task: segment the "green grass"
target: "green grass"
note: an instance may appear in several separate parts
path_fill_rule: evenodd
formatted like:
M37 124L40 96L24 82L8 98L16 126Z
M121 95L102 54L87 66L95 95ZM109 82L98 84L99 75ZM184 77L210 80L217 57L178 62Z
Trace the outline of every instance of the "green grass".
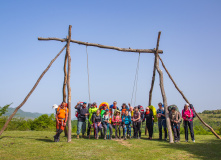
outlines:
M67 139L62 132L61 141L57 143L53 142L53 138L54 132L40 131L5 131L0 138L0 160L9 159L79 159L117 159L115 160L124 159L221 159L221 140L216 139L214 135L196 135L196 143L189 142L189 143L184 142L184 135L181 135L181 143L177 144L170 144L165 141L151 140L147 140L147 136L142 136L142 139L120 140L117 141L113 140L105 140L101 139L97 140L93 139L85 139L81 138L77 140L75 135L73 134L72 143L67 143L66 141ZM155 134L155 138L157 138L157 134Z

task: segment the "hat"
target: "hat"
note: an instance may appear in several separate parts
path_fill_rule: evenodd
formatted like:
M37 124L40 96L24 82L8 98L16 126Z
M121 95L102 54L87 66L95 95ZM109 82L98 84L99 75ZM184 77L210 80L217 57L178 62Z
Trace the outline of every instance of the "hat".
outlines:
M174 108L173 106L171 110L176 110L175 106Z
M104 110L107 111L109 111L109 109Z
M87 104L87 102L83 102L83 104Z
M187 105L189 108L189 104L187 103L186 102L185 107Z

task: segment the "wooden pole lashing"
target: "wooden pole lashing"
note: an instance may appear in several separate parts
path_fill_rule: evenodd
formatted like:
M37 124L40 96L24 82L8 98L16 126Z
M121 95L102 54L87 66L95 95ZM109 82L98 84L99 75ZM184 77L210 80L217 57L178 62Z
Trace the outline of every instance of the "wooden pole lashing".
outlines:
M71 88L70 84L71 68L71 63L70 48L71 33L71 29L72 27L73 26L69 25L68 38L67 44L67 48L65 49L67 49L68 65L68 71L67 80L68 96L68 104L69 108L68 119L68 135L67 142L71 142L71 133L72 129L71 122Z
M166 94L164 88L163 77L163 73L161 69L160 71L159 65L159 61L158 52L156 49L156 55L155 53L156 59L156 63L155 67L159 74L160 82L161 93L162 95L164 107L166 120L167 128L168 129L169 141L171 143L173 143L173 137L172 132L171 125L169 117L168 107L167 102ZM158 33L157 47L158 49L161 33L161 32Z
M50 68L51 66L58 57L63 51L66 47L66 44L61 50L55 57L56 58L53 58L47 67L42 73L35 84L31 90L22 102L14 111L7 120L0 132L0 136L3 133L6 128L7 128L8 124L17 112L26 102L36 88L41 80L45 74Z
M163 67L171 80L175 87L182 96L183 98L186 102L186 103L190 104L190 103L184 95L182 91L179 89L177 85L173 79L171 75L165 66L163 61L162 60L158 54L158 56L161 62ZM195 110L195 108L192 109L195 111L196 115L203 124L208 128L209 128L212 133L219 139L221 139L221 138L213 129L213 128L203 121L203 120L198 114Z

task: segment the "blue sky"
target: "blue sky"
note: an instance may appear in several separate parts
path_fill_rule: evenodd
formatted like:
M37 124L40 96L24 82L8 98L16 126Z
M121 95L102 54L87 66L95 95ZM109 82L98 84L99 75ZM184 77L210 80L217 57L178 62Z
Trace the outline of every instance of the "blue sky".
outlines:
M0 55L0 106L13 102L12 107L17 107L23 100L33 86L37 79L53 57L58 53L65 44L57 41L38 41L36 37L56 37L63 38L67 36L68 30L68 25L72 25L72 39L89 42L128 48L152 49L156 47L156 43L158 31L162 31L160 46L164 53L161 57L176 82L187 98L195 107L198 112L208 109L220 109L220 104L221 55L219 49L221 42L220 0L210 1L203 0L189 1L162 1L123 1L100 1L96 0L92 1L0 1L0 46L1 50ZM110 103L116 100L120 106L124 102L130 102L131 98L138 54L121 52L93 47L88 47L91 85L91 100L100 103L104 101ZM33 94L22 108L25 111L45 113L53 113L51 106L55 104L59 104L62 100L63 64L65 52L64 51L46 74ZM86 55L86 47L71 43L72 69L71 81L73 106L78 101L88 101ZM148 103L149 92L151 81L154 58L154 54L141 54L136 106L140 104L146 107ZM164 71L164 83L168 104L177 104L181 110L185 102L174 87ZM159 78L157 74L154 88L152 105L156 106L162 99L159 86Z

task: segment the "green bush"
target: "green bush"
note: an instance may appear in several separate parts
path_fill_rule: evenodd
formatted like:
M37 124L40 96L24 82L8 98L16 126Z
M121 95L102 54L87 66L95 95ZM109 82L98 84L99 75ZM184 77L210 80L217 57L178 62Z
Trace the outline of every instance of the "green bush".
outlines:
M34 120L31 124L31 130L41 131L45 130L49 131L47 130L54 130L56 123L55 119L54 114L52 114L49 116L46 114L44 114L35 119Z

